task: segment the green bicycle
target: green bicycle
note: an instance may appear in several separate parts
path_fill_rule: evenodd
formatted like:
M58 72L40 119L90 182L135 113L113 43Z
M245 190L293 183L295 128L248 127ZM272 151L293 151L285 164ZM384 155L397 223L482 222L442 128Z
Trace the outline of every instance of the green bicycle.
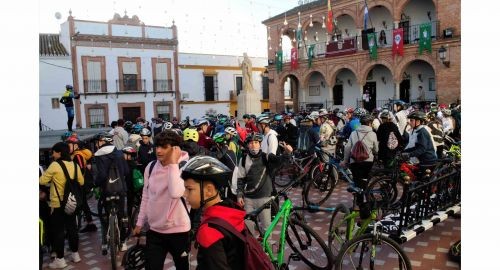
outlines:
M376 202L372 201L367 204L369 204L371 209L368 217L362 219L359 227L356 221L361 215L359 210L350 211L344 204L339 204L336 208L331 218L328 237L328 245L332 253L336 259L335 269L363 269L367 268L372 270L376 268L383 269L403 269L407 270L411 269L410 261L400 246L393 240L381 234L377 229L377 219L379 211ZM366 193L361 189L351 185L347 190L355 195L353 205L356 205L356 195ZM371 233L366 233L371 224L374 224Z
M267 253L276 269L287 269L290 259L297 260L301 260L311 268L319 270L328 270L333 267L334 259L332 254L322 238L310 227L305 223L304 218L299 212L299 210L307 210L311 212L320 211L332 211L335 209L322 207L313 205L304 207L294 207L292 202L288 197L286 192L292 188L293 182L275 195L284 197L285 201L273 219L269 227L264 233L259 225L258 216L265 208L277 209L274 195L259 208L247 214L246 218L254 222L259 233L262 238L261 242L266 253ZM273 247L269 242L271 235L281 220L280 237L278 243L278 249L276 253L273 251ZM285 262L285 240L289 245L293 252L289 257L287 262Z

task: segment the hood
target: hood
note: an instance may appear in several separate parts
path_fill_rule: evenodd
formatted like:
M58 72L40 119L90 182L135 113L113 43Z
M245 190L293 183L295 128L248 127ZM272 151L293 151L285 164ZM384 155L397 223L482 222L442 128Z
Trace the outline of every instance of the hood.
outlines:
M203 216L202 223L209 218L216 217L220 218L224 220L233 226L239 231L243 230L245 225L244 220L246 213L243 209L229 200L226 200L207 208L204 212Z
M273 135L278 136L278 134L275 130L271 129L270 130L268 133L268 134L265 135L267 136L271 134L275 134Z
M195 142L191 141L187 142L183 142L185 143L181 144L181 148L182 150L187 152L191 157L202 154L204 154L205 151Z
M358 132L362 133L366 133L370 131L373 131L373 128L369 126L363 125L361 125L354 131L353 132L359 131Z
M106 155L112 153L115 148L115 146L113 145L107 145L102 147L93 155L97 156L101 156Z
M73 154L73 156L78 155L76 154L81 155L87 162L92 156L92 152L88 149L80 149L76 150Z

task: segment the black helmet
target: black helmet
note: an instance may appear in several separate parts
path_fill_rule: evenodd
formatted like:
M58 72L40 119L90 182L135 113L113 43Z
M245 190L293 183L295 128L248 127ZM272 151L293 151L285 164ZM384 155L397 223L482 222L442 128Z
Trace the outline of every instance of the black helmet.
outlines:
M420 111L415 111L411 113L410 113L407 118L410 119L414 119L424 121L426 120L426 114L424 112Z
M72 90L73 88L73 86L68 84L68 85L65 86L67 90Z
M263 136L259 133L252 132L254 133L250 133L246 136L245 143L246 144L247 144L251 141L257 141L262 142L263 138Z
M145 251L146 245L142 244L141 245L138 240L138 243L127 250L123 256L122 262L122 266L123 266L125 270L142 269L145 267Z
M233 172L225 165L214 157L206 156L200 155L202 156L196 156L192 158L181 168L182 172L181 177L185 180L190 178L201 181L207 180L212 182L219 190L225 187L229 186L229 181L231 181L232 174Z
M94 134L93 140L97 140L100 141L102 140L108 142L113 142L113 135L107 132L101 132L95 135Z
M360 117L360 123L365 125L368 124L374 120L374 117L373 116L369 114L366 114Z
M243 117L243 119L250 119L251 118L249 114L244 114Z
M126 121L124 124L123 128L128 132L130 132L132 128L133 124L131 121Z

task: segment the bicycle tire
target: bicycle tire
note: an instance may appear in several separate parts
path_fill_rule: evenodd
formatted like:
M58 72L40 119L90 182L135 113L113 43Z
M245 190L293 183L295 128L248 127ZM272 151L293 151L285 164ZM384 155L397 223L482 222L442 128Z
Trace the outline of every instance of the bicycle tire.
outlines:
M117 255L118 247L117 242L119 242L117 238L118 237L117 226L117 217L115 214L114 216L110 216L109 221L109 227L108 225L109 234L108 245L110 252L112 269L115 270L117 269Z
M331 251L334 258L339 253L342 246L347 240L347 232L348 224L346 220L344 220L346 216L350 215L350 212L347 206L341 203L336 206L336 207L332 215L330 222L328 233L328 247Z
M303 222L292 216L289 220L286 236L286 240L294 252L298 254L302 261L312 269L321 270L328 270L333 267L334 257L324 242L324 240L311 228ZM313 240L317 241L317 245L313 246ZM320 253L319 249L320 249L324 252Z
M274 184L279 187L284 187L289 185L294 178L294 174L291 171L295 165L291 164L293 165L286 164L276 171L275 176L274 174L273 180Z
M379 207L384 208L390 208L390 206L394 204L401 199L398 197L399 193L397 185L392 179L384 177L373 177L369 182L366 189L366 198L368 202L376 202Z
M325 167L322 172L316 169L316 173L313 175L313 179L307 182L306 186L304 190L304 199L307 205L315 205L319 206L326 202L332 193L338 181L338 173L336 169L332 166ZM314 168L318 167L319 168L319 164Z
M387 237L381 235L363 234L345 243L336 259L335 266L335 270L366 269L397 269L410 270L412 269L410 260L398 243ZM377 258L370 258L370 254L381 255ZM371 249L375 246L375 250ZM353 263L356 261L356 265Z

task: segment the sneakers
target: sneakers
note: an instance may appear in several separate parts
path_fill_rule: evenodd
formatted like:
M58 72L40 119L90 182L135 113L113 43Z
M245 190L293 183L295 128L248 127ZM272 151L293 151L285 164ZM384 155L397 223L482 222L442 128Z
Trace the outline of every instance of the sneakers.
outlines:
M80 233L93 232L97 231L97 228L95 224L91 223L89 224L87 224L81 231L80 229Z
M101 251L102 255L106 256L108 253L107 249L107 245L103 244L102 246L101 244Z
M78 252L73 252L70 257L71 257L71 260L76 263L77 263L81 261L81 259Z
M50 255L51 259L57 258L56 257L57 255L55 251L52 251Z
M128 247L126 243L125 242L121 244L120 252L121 251L127 251L128 249Z
M67 267L67 264L64 258L64 257L62 258L55 258L53 262L49 263L49 268L53 269L57 269L59 268L61 269Z

